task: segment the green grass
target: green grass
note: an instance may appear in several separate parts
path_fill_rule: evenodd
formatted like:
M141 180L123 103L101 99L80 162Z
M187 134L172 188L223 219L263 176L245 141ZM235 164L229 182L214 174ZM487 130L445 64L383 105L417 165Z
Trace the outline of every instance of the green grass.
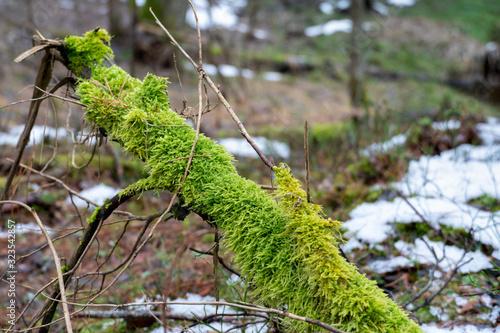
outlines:
M444 60L435 50L429 48L428 46L416 43L410 40L406 43L399 45L383 40L376 40L369 51L368 64L378 66L382 71L394 72L408 75L425 74L430 77L434 78L445 77L448 73L452 66L449 61Z
M453 109L456 113L460 114L463 112L482 115L493 115L498 114L498 108L478 100L473 96L458 91L450 87L437 82L425 81L418 81L413 79L393 81L378 81L371 79L366 80L368 95L372 102L382 102L386 108L396 111L427 111L431 112L442 111L443 108L449 110Z
M404 8L399 15L410 17L425 17L436 21L449 22L454 26L459 28L462 32L483 42L488 42L492 38L491 33L500 16L500 5L498 1L490 0L459 0L447 1L425 0L419 0L415 6Z

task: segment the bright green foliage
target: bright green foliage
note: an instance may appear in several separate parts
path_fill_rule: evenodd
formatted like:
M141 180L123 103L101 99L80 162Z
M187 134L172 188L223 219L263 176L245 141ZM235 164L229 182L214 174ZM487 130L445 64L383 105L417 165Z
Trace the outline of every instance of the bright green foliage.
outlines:
M113 58L113 53L110 47L110 43L111 37L105 29L96 29L95 30L87 32L84 37L76 36L70 36L65 39L66 46L63 56L69 61L69 66L75 73L79 74L84 67L89 67L95 63L101 64L104 59L109 59Z
M372 282L362 275L339 255L340 222L321 218L321 207L306 202L305 195L286 166L274 167L279 186L278 197L270 196L254 183L239 176L232 163L232 157L223 147L201 134L193 154L210 156L194 157L188 176L182 184L179 195L190 208L211 218L224 233L224 241L228 249L234 252L234 258L248 283L252 284L259 301L269 306L286 309L292 313L320 320L350 332L421 332L418 326ZM92 68L92 79L80 81L77 91L87 108L86 119L107 130L109 136L120 143L127 152L144 162L149 176L123 191L167 190L175 191L180 184L196 134L180 115L170 109L166 88L167 80L150 74L142 81L131 77L118 66L106 68L97 62ZM317 327L293 320L291 330L302 331L314 331Z

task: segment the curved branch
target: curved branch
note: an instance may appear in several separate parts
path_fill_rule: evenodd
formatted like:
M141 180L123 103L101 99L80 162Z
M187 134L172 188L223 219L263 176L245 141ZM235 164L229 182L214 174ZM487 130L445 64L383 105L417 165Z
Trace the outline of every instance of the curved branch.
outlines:
M64 285L68 284L76 269L87 252L105 220L109 217L116 208L137 194L133 191L129 191L125 194L119 193L99 207L94 214L92 222L89 222L88 226L83 235L78 247L74 252L67 266L68 270L64 275ZM47 299L45 305L40 313L42 317L42 325L47 325L40 328L39 333L47 333L50 328L49 323L51 323L57 308L57 302L53 301L52 299L58 299L61 295L58 290L54 290L51 294L51 299ZM32 321L30 327L31 327L39 320L37 318Z

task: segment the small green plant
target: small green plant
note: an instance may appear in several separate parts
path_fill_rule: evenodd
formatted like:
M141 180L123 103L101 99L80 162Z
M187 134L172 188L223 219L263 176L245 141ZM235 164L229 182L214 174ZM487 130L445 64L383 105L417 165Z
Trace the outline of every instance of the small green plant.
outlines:
M487 272L483 271L479 272L483 277L489 284L492 287L488 288L482 285L478 279L474 277L469 274L469 277L470 283L476 287L488 292L489 293L495 295L500 294L500 277L491 277ZM495 263L496 262L490 262L496 267L491 271L498 273L500 273L500 266Z
M471 204L479 207L480 209L492 212L492 213L496 212L500 210L500 200L491 196L485 194L469 201L469 204Z

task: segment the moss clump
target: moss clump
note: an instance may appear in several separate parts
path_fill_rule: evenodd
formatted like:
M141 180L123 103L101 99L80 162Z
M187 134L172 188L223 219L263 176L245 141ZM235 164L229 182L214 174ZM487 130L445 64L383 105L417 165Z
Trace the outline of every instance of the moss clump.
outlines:
M66 45L64 49L63 55L68 61L69 66L75 73L79 74L83 68L92 66L94 63L101 64L103 60L113 58L113 53L110 46L111 37L107 31L103 29L98 28L88 32L83 36L68 36L64 41Z
M88 224L95 222L96 217L97 219L97 215L98 215L101 208L102 207L96 207L96 208L91 216L87 219L87 223L90 223Z
M279 187L278 198L270 196L254 183L239 176L233 165L233 158L225 149L204 135L200 135L194 154L207 156L194 159L179 194L183 202L192 209L210 217L223 232L225 245L231 250L247 282L255 286L255 294L261 303L326 322L349 332L421 332L417 325L371 281L362 275L339 255L337 245L340 241L339 222L321 218L321 207L307 203L298 182L284 165L274 168ZM131 77L118 66L104 67L99 61L91 64L92 76L90 80L81 79L77 92L87 107L86 118L106 130L109 136L120 143L127 152L144 162L148 176L121 192L150 190L163 191L175 191L180 184L196 134L183 118L170 109L166 86L168 80L149 74L141 81ZM314 331L315 327L306 323L290 321L292 331Z

